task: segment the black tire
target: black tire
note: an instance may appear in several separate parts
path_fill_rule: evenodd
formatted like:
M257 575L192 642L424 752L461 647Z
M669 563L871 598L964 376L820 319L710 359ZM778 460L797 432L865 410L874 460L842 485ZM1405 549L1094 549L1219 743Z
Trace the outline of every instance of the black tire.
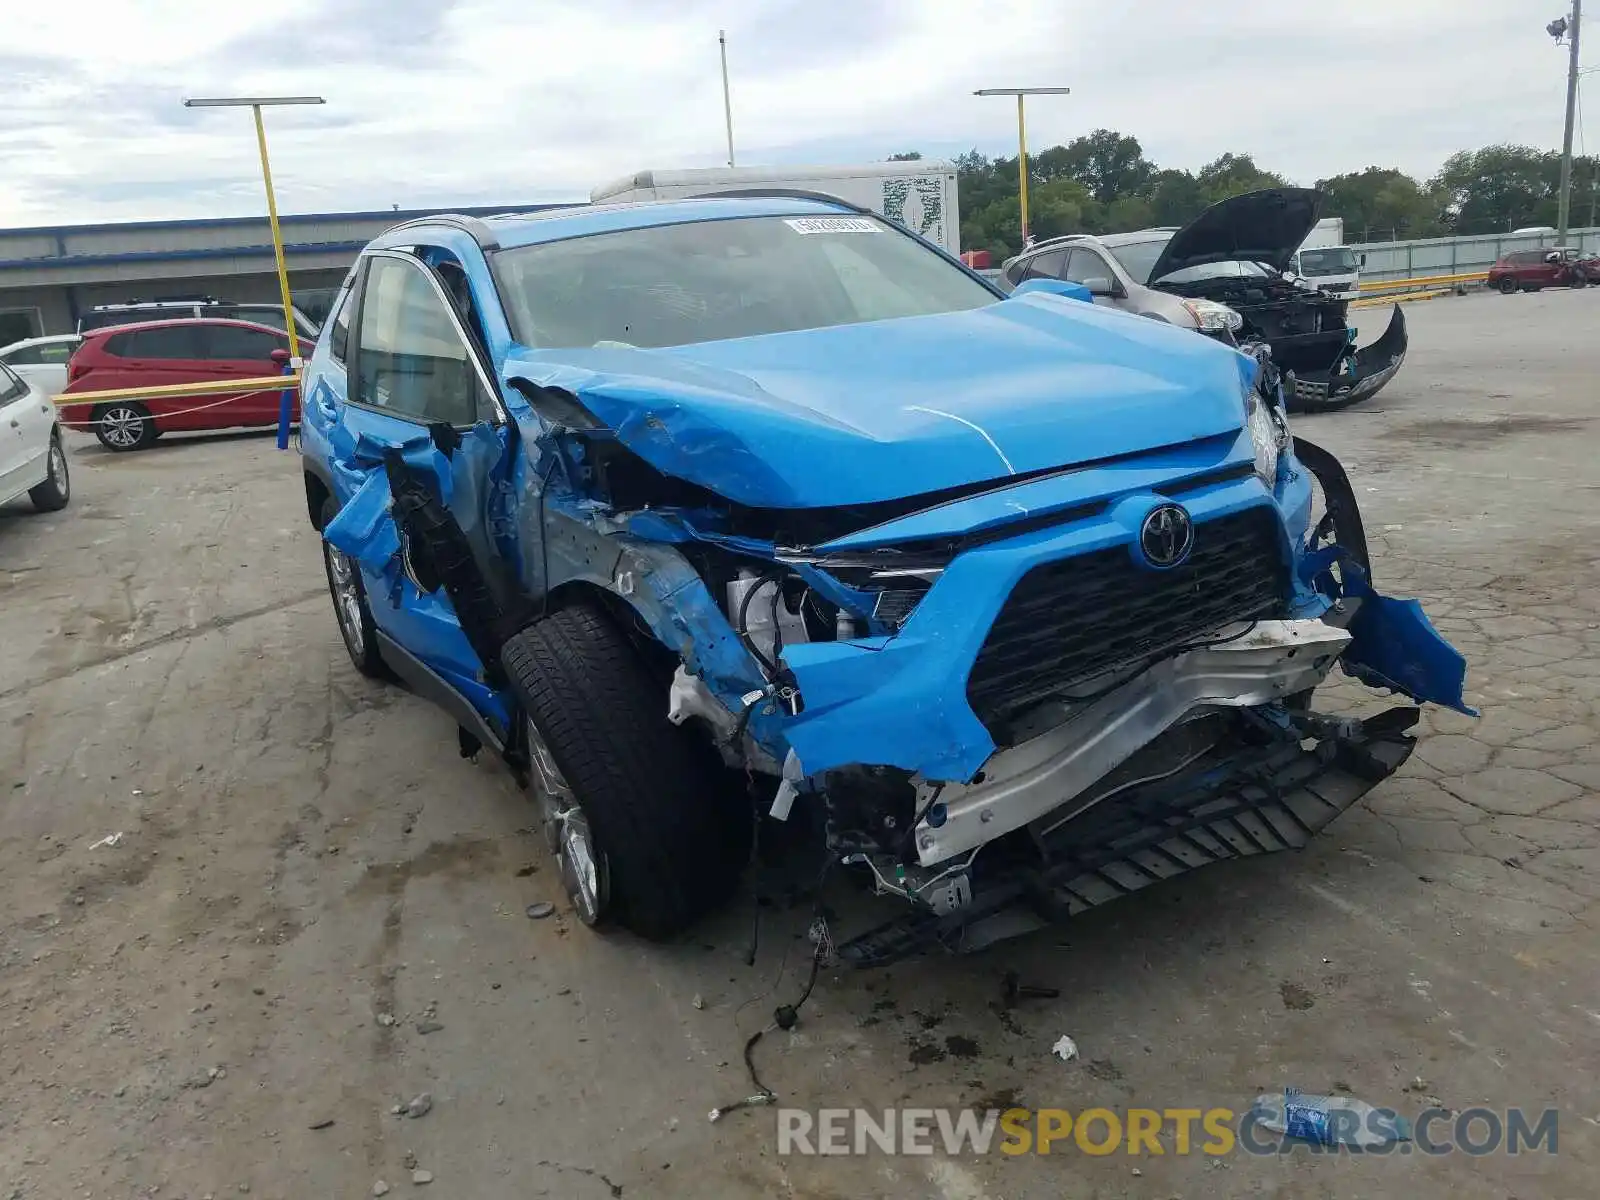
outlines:
M48 453L48 474L46 480L29 490L29 497L36 510L43 512L59 511L67 505L70 497L70 480L66 454L59 430L52 432Z
M97 406L93 413L93 426L96 438L112 452L125 452L147 448L156 440L157 434L154 419L144 405L130 401L115 401Z
M1505 295L1510 295L1515 294L1521 290L1519 282L1513 277L1507 276L1501 278L1498 284L1498 288L1501 293Z
M600 608L582 605L560 609L508 640L500 656L510 684L588 820L595 845L608 864L611 913L619 923L650 940L668 939L732 895L748 852L750 812L703 756L690 731L668 722L666 693L619 627Z
M375 627L359 568L323 539L322 543L325 571L336 620L345 646L353 665L362 675L375 679L388 679L392 677L379 652ZM338 512L337 502L330 496L323 501L319 531L329 523ZM347 578L353 590L353 613L348 613L341 586L343 578ZM341 561L348 568L349 576L343 577L340 570Z

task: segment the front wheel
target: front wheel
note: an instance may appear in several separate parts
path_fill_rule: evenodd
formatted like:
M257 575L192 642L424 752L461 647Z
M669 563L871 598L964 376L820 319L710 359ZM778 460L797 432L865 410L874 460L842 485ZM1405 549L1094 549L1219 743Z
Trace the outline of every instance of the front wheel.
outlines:
M156 440L157 433L153 417L142 404L131 402L113 402L96 408L93 418L94 433L100 442L113 452L123 452L146 448Z
M1515 278L1507 276L1502 278L1499 282L1498 287L1500 292L1505 295L1509 295L1516 294L1520 289L1519 283Z
M357 563L323 538L322 543L325 569L335 616L344 643L352 663L362 675L376 679L389 679L389 672L378 651L375 627ZM338 504L330 497L322 504L320 529L325 528L338 512Z
M59 431L52 433L48 451L46 480L29 490L29 497L36 510L43 512L59 511L67 505L70 495L70 482L67 460Z
M620 628L600 608L581 605L558 610L509 639L500 653L510 686L526 713L532 779L571 904L582 921L596 925L611 917L649 940L672 937L729 896L736 886L748 851L750 812L699 752L693 733L668 721L666 693Z

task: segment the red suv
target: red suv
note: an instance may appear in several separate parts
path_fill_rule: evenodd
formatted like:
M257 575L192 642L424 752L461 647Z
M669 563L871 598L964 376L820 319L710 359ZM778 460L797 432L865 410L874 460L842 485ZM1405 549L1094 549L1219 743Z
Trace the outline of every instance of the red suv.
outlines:
M1503 255L1489 270L1486 285L1508 295L1524 290L1532 291L1549 286L1583 287L1592 282L1600 282L1600 260L1580 258L1580 252L1573 248L1544 247L1539 249L1518 251Z
M184 319L142 323L89 332L70 361L65 398L74 393L280 375L290 353L285 332L252 322L218 319ZM266 425L277 422L281 388L222 394L61 404L61 419L71 427L91 427L102 444L115 452L146 448L162 433ZM302 338L301 356L308 358L314 347ZM299 420L298 397L291 416Z

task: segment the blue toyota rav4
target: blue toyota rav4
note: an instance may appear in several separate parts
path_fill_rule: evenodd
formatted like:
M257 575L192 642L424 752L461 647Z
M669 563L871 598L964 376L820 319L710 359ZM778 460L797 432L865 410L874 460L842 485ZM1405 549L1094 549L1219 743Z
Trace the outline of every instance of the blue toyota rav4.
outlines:
M1221 859L1299 846L1407 759L1419 710L1409 701L1362 720L1317 711L1312 693L1335 666L1378 689L1463 709L1464 663L1412 602L1376 594L1353 491L1331 455L1290 435L1270 351L1229 345L1088 303L1074 285L1038 280L1007 296L913 233L834 199L797 193L750 193L634 206L584 207L480 220L446 215L396 226L364 249L305 368L302 445L310 519L322 538L334 614L358 671L397 678L450 714L463 755L492 748L534 792L572 904L580 918L667 938L731 894L762 826L784 820L815 836L818 867L853 874L899 907L840 947L848 961L877 964L936 945L971 948Z

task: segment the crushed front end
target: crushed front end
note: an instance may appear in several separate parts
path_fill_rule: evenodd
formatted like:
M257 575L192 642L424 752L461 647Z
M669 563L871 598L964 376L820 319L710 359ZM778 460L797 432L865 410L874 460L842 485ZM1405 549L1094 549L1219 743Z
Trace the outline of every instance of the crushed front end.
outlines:
M1277 375L1264 351L1248 376L1242 431L927 499L852 510L763 512L688 494L610 517L623 548L615 563L616 586L678 662L669 701L673 721L703 726L731 766L778 779L762 805L766 819L815 821L830 859L903 905L896 919L841 946L848 961L876 965L928 947L975 948L1223 858L1297 847L1406 761L1418 710L1409 704L1361 721L1318 712L1311 694L1336 666L1382 689L1463 709L1464 662L1412 603L1374 594L1355 496L1333 457L1288 435ZM614 511L665 481L623 451L590 446L584 455Z

